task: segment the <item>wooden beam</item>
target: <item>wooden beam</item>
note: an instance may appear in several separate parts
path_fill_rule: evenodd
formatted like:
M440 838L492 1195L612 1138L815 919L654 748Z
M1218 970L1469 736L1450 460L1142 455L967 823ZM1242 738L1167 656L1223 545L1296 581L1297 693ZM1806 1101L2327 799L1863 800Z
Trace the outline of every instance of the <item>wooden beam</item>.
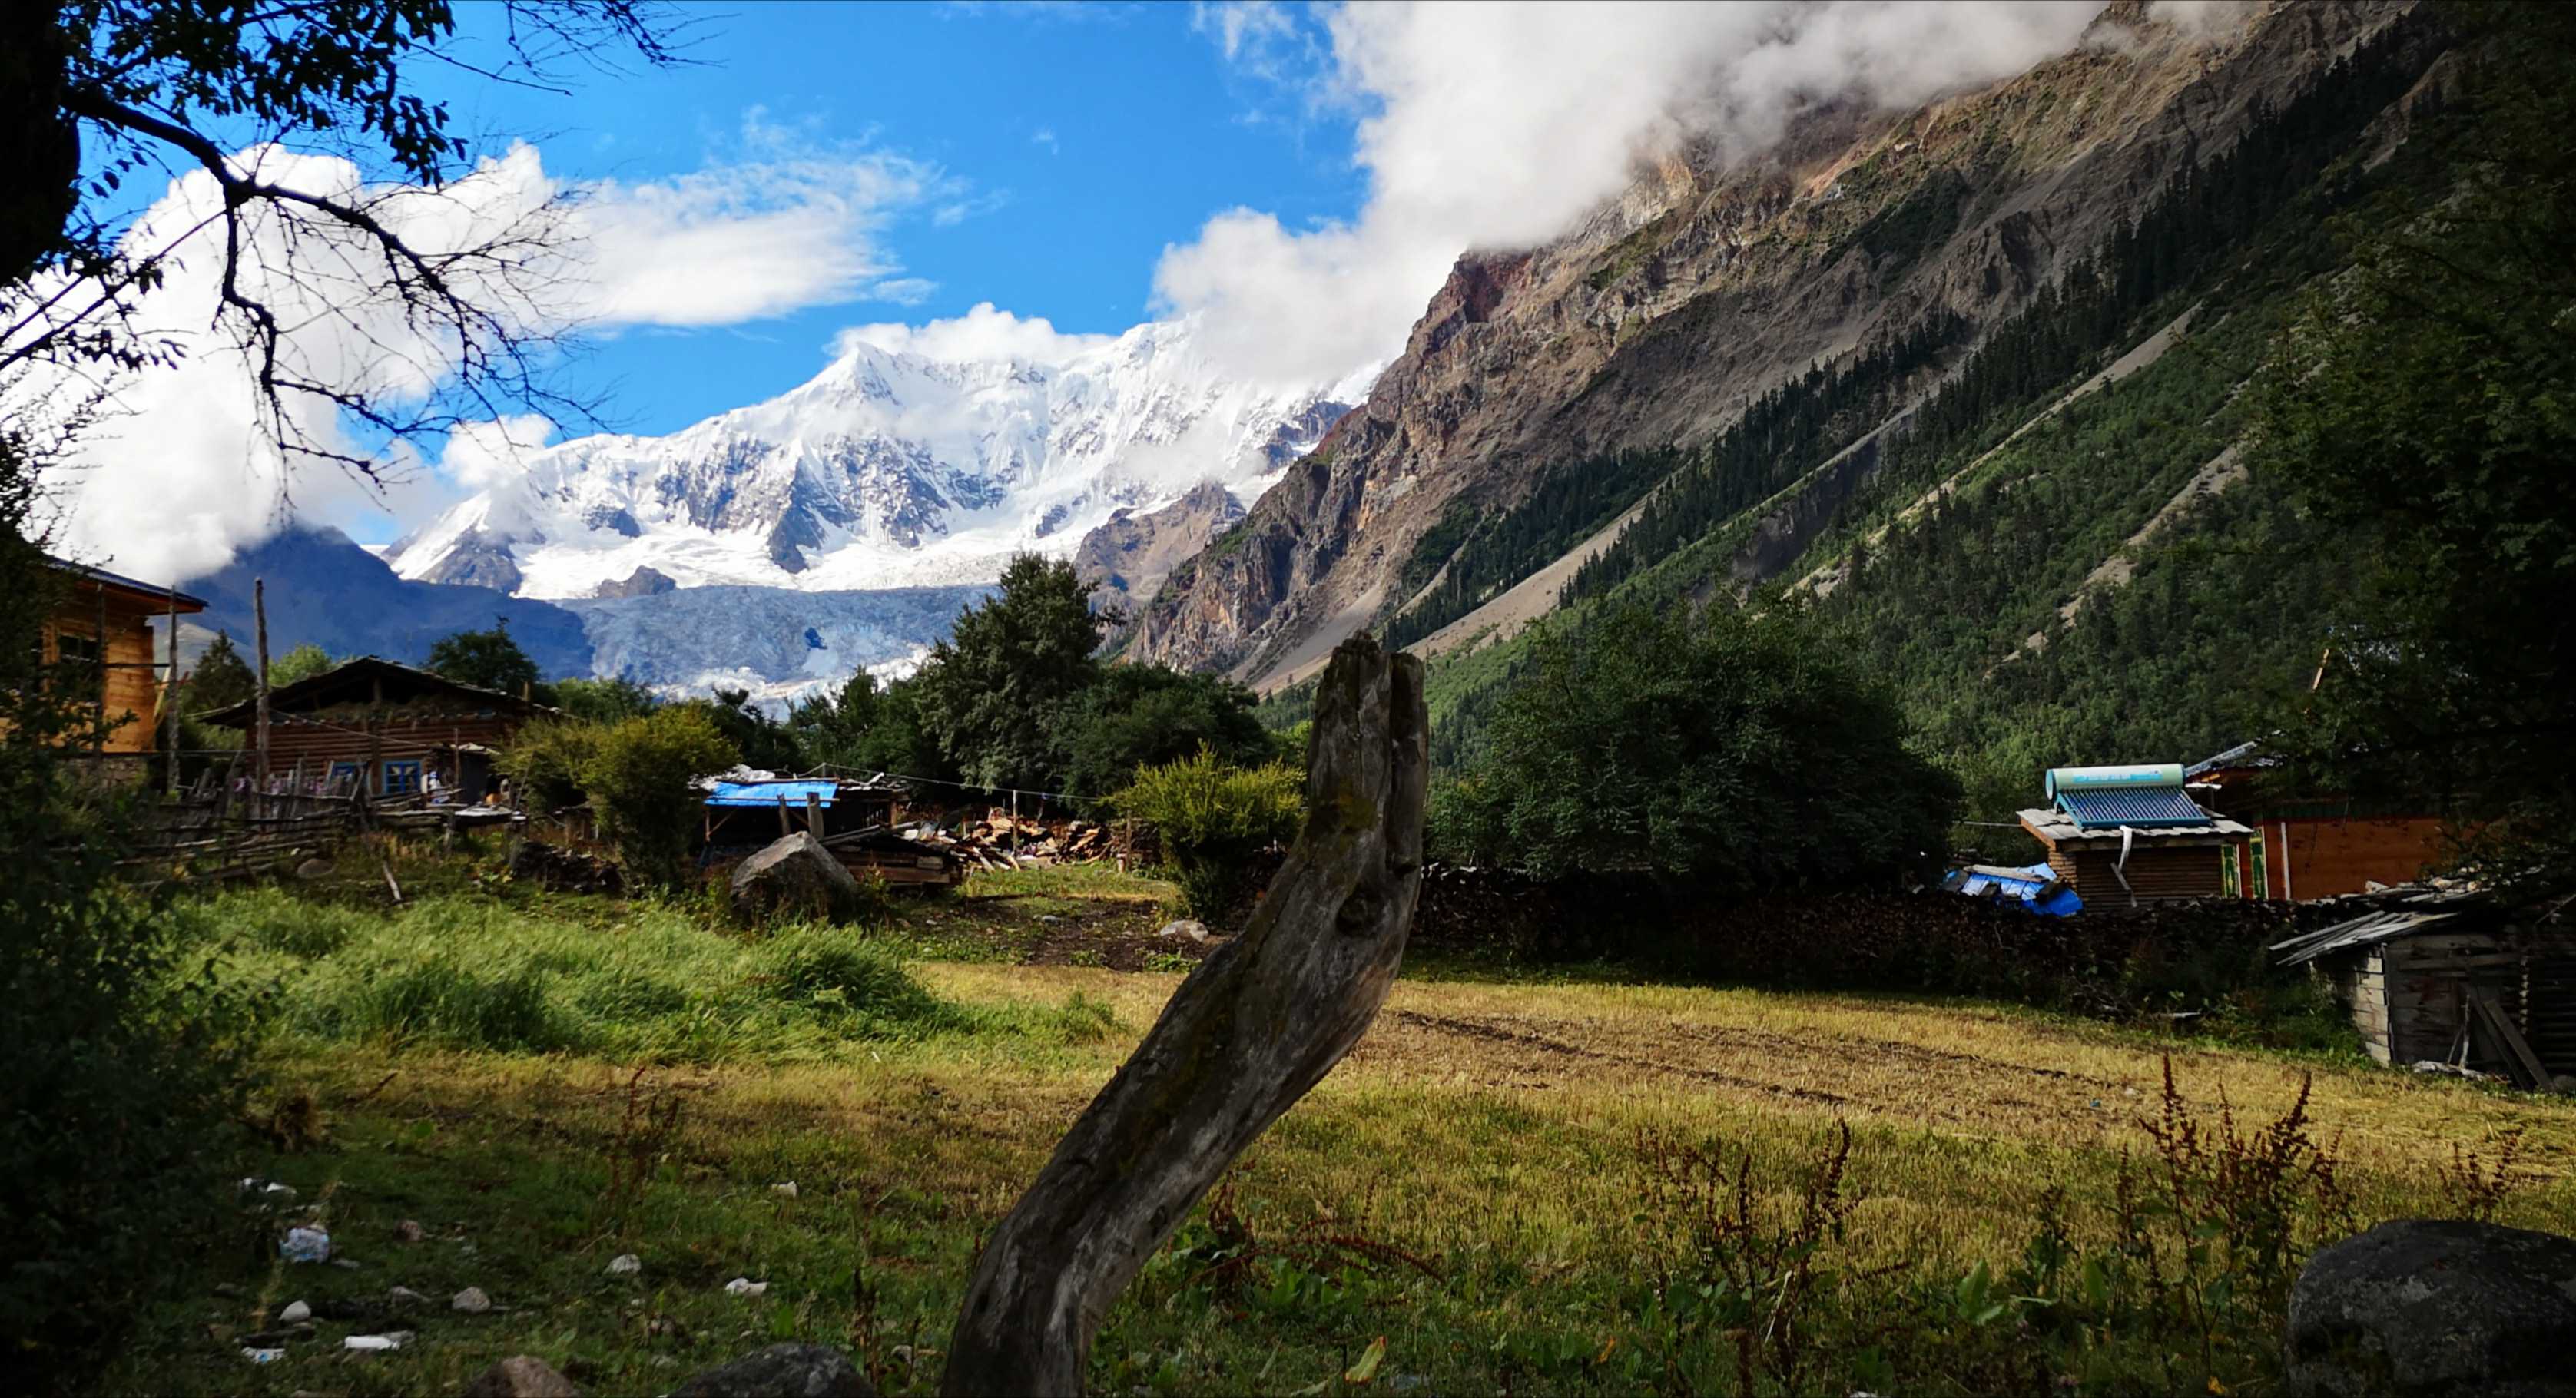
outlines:
M270 659L264 604L264 579L254 578L254 606L256 642L255 771L260 787L264 790L268 784L270 751Z
M1421 660L1387 653L1365 633L1336 648L1317 690L1304 828L1244 933L1204 960L1174 994L1140 1046L1076 1122L978 1257L951 1340L943 1394L1079 1394L1094 1334L1113 1301L1237 1155L1329 1072L1366 1030L1387 993L1400 961L1419 889L1427 732Z
M2506 1052L2508 1064L2513 1067L2515 1080L2526 1088L2545 1089L2552 1083L2552 1075L2525 1038L2504 1012L2495 992L2491 987L2471 986L2471 1005Z

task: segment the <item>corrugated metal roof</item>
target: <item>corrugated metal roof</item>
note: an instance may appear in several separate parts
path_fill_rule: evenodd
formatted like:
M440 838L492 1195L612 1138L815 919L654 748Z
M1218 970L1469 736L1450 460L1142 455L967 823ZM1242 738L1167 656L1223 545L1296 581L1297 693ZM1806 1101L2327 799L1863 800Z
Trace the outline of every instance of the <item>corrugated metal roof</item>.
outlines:
M2433 911L2404 909L2373 912L2271 945L2270 950L2281 954L2279 965L2301 964L2335 952L2378 944L2459 915L2459 911Z
M2093 789L2062 792L2057 799L2059 807L2081 828L2200 826L2208 823L2209 817L2179 788L2131 788L2123 789Z
M827 808L834 804L839 784L833 779L746 783L719 781L713 784L704 804L719 807L775 807L783 801L792 808L802 809L811 797Z

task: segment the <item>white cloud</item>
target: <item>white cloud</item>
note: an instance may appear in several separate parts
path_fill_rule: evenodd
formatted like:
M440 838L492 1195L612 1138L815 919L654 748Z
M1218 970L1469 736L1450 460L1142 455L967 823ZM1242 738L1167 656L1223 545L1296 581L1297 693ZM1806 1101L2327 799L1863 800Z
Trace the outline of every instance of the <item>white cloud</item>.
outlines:
M1057 133L1050 127L1041 127L1032 130L1030 143L1045 146L1052 155L1060 152L1060 143Z
M1526 246L1555 236L1627 185L1641 156L1687 133L1714 139L1739 158L1767 146L1801 107L1834 96L1910 106L1954 87L2002 78L2074 45L2099 9L2098 0L1929 4L1903 0L1743 0L1722 6L1653 3L1345 5L1322 12L1330 56L1319 71L1294 60L1314 39L1291 12L1266 4L1201 8L1194 21L1240 66L1302 85L1311 103L1350 103L1359 111L1356 162L1369 173L1368 200L1354 221L1292 231L1263 212L1238 207L1212 217L1194 242L1167 248L1154 276L1159 307L1206 316L1209 349L1246 377L1282 382L1324 380L1391 355L1461 252Z
M518 144L438 191L369 184L349 161L262 147L236 157L271 183L376 201L375 214L425 252L465 248L512 229L549 229L524 275L476 285L477 297L522 332L729 325L867 297L911 305L933 290L882 247L879 235L892 218L969 192L935 167L876 150L817 143L769 125L753 112L730 159L669 179L570 184L546 173L537 148ZM377 449L383 465L373 482L326 467L287 468L258 425L248 364L208 328L215 319L223 250L218 186L203 172L177 178L125 235L129 250L173 249L165 283L134 300L137 323L182 345L183 357L114 382L108 420L82 438L72 459L47 478L59 541L82 557L151 578L175 580L209 571L296 517L354 521L368 514L416 517L513 470L518 452L545 441L543 419L516 416L455 431L434 462L402 447L376 448L318 400L289 405L293 428L322 446L359 455ZM345 229L284 221L257 204L249 212L245 284L289 325L287 352L313 379L418 404L453 383L455 347L409 323L382 285L374 250ZM6 386L0 412L35 412L78 386L69 374L44 370Z
M1061 364L1081 352L1110 342L1114 336L1058 332L1046 318L1018 316L986 302L976 305L963 316L932 321L916 327L894 322L849 327L838 334L831 349L837 357L862 344L892 354L914 353L932 361L951 362L1017 359L1046 364Z

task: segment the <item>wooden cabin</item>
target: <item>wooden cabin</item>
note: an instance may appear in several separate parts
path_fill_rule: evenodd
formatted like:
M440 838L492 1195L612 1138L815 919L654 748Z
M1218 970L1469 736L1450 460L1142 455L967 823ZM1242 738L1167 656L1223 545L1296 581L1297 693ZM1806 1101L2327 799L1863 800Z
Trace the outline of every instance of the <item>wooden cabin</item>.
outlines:
M2242 897L2307 901L2363 893L2374 884L2389 888L2411 883L2442 862L2449 822L2422 803L2367 803L2340 796L2290 797L2274 792L2266 778L2278 772L2277 760L2263 754L2258 744L2247 743L2187 768L2185 777L2195 791L2204 791L2252 828L2254 837L2238 850L2234 882Z
M707 867L727 867L789 832L810 831L862 883L874 877L892 886L953 885L963 881L964 864L953 852L907 839L892 828L906 791L900 784L821 778L735 780L722 778L706 781L704 836Z
M305 788L355 786L379 798L417 795L434 773L443 792L468 805L486 798L491 784L490 756L530 720L558 716L558 711L516 696L456 682L423 669L367 656L270 691L267 767L272 781L299 779ZM200 716L205 721L242 730L255 746L256 700Z
M2019 811L2020 825L2044 846L2048 867L2090 907L2114 908L2148 903L2225 896L2229 885L2228 866L2252 832L2246 825L2200 809L2183 791L2183 771L2178 763L2148 766L2052 769L2045 779L2052 806Z
M2469 894L2426 890L2374 901L2370 911L2273 946L2282 965L2308 965L2346 1006L2373 1059L2390 1064L2436 1063L2504 1076L2525 1087L2545 1088L2576 1072L2576 936L2549 919L2511 913Z
M207 603L185 593L91 567L52 560L68 585L67 593L43 631L44 658L71 682L95 693L103 715L115 724L95 743L98 751L127 754L150 752L156 749L155 725L162 720L162 685L153 622L204 611Z

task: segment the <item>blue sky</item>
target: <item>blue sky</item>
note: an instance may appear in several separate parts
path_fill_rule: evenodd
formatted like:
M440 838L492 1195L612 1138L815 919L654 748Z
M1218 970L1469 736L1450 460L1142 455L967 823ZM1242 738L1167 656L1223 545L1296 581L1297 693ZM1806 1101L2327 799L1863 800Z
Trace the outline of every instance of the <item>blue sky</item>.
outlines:
M768 137L843 156L865 151L935 166L946 186L935 196L886 210L868 241L900 269L870 285L894 284L897 300L868 293L731 327L628 329L599 340L582 378L614 389L606 413L622 429L659 433L790 388L820 368L835 332L852 324L956 317L981 301L1076 332L1117 332L1149 317L1154 266L1165 245L1190 241L1210 216L1240 205L1271 212L1291 228L1355 215L1365 187L1352 158L1352 111L1315 106L1227 61L1216 35L1184 4L1074 7L763 3L698 20L690 67L578 75L569 98L460 76L435 87L481 148L533 141L553 177L644 184L745 160L747 117Z

